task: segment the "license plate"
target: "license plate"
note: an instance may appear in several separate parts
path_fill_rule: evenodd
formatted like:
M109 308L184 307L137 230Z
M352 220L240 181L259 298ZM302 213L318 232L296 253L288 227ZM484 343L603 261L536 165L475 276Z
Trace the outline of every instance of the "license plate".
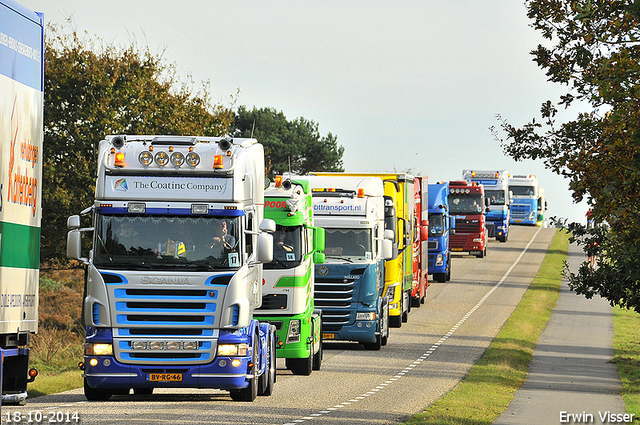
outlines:
M462 251L462 248L452 248L452 251Z
M149 374L149 381L162 382L175 382L182 381L182 374L170 373L161 373L157 374Z
M335 334L333 333L323 333L323 339L335 339Z

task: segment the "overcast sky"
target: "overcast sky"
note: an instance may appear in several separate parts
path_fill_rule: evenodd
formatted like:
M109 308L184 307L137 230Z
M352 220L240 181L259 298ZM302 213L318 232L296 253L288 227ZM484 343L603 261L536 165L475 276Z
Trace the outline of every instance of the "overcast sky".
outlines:
M565 88L547 82L543 71L536 66L529 52L544 40L530 26L521 0L384 1L366 0L352 1L271 1L259 0L227 1L109 0L18 0L22 5L45 14L45 21L61 24L69 17L80 32L125 46L135 43L163 56L167 63L175 63L183 80L189 75L197 82L210 81L213 98L226 105L239 89L238 105L275 108L291 120L301 117L317 122L322 136L332 133L345 149L344 166L347 171L410 172L429 177L430 182L460 179L463 169L507 169L513 174L535 174L546 191L549 207L548 214L583 222L587 206L573 204L566 180L546 170L541 162L515 162L505 156L488 128L498 124L496 113L519 127L538 115L542 101L556 101ZM565 118L573 119L578 111L571 111Z

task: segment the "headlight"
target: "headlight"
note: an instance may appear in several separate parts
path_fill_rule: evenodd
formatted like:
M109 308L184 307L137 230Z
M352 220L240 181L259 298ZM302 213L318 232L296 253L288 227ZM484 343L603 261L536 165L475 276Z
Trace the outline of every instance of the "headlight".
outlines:
M87 343L89 344L85 344L85 355L91 356L94 355L113 355L112 344L105 343L101 343L93 344Z
M356 320L361 321L372 321L376 319L376 313L374 312L361 312L357 313L356 314Z
M301 322L299 319L295 319L290 321L289 326L287 337L287 342L290 343L299 342L300 340Z
M390 299L394 299L395 298L395 294L396 286L398 285L391 285L387 290L386 296Z
M223 344L218 346L218 356L227 356L225 357L241 356L243 357L247 355L248 350L249 346L245 343L238 344Z
M443 254L439 254L436 256L435 265L438 266L442 266L444 263L443 258Z

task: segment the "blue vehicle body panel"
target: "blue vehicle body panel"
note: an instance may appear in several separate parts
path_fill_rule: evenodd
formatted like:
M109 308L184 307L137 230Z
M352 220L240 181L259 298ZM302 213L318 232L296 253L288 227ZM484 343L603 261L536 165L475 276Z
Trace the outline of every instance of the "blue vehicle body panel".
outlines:
M259 374L265 373L267 365L267 350L269 327L268 323L259 323L254 319L250 326L233 331L220 331L218 344L235 343L247 343L253 348L244 357L218 357L206 364L193 365L177 364L173 366L169 364L160 365L144 364L125 364L119 361L113 356L85 356L85 376L88 384L93 388L125 389L132 388L212 388L230 390L246 388L249 384L250 363L253 357L251 353L257 348L260 352L260 361ZM111 328L88 328L86 343L113 343ZM151 374L165 374L167 373L182 374L182 380L173 382L169 381L150 381ZM260 347L253 347L253 337L256 327L258 328L259 342ZM88 361L92 358L97 358L99 363L95 366L91 366ZM231 362L234 359L240 359L240 366L233 366ZM183 360L176 357L175 362Z
M535 225L537 221L538 199L536 198L531 199L515 198L511 206L511 223L522 224Z
M337 264L327 263L315 265L315 307L322 310L323 316L323 334L326 340L344 340L368 343L376 341L376 335L380 332L378 316L381 312L382 294L384 287L384 266L382 260L376 263L366 264L359 263L347 264ZM366 320L356 321L356 313L371 313L376 313L375 320ZM327 334L331 334L334 338L326 338Z
M444 219L443 224L444 227L441 236L432 236L432 234L438 230L430 224L428 243L428 248L429 252L428 259L428 274L443 273L448 272L449 258L449 243L450 225L452 221ZM444 216L448 216L447 208L448 204L449 185L448 182L429 184L428 202L428 212L430 217L434 214L440 214ZM436 260L440 254L443 260L441 265L436 264Z

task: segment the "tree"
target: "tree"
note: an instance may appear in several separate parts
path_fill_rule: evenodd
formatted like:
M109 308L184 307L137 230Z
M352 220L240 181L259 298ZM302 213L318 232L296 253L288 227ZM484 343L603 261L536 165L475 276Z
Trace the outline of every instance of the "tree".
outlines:
M233 117L232 109L212 103L206 83L199 92L193 92L189 83L178 84L174 67L163 64L161 55L152 55L148 50L140 51L133 46L123 48L81 39L75 31L66 35L59 27L49 27L46 38L45 59L43 178L43 208L41 256L44 261L63 258L65 253L66 220L69 215L76 214L93 203L97 160L97 143L109 134L165 134L219 136L225 135Z
M272 180L274 176L290 171L295 174L307 174L311 171L343 171L342 164L343 147L337 144L337 138L330 133L325 137L321 137L318 130L318 124L303 118L298 118L293 121L288 121L283 113L271 108L265 108L249 110L245 106L240 106L235 117L234 130L230 133L235 137L254 137L264 145L266 174Z
M507 136L502 140L497 129L493 129L506 154L516 159L541 159L549 169L568 178L575 202L586 198L591 207L592 217L598 225L589 228L578 223L571 223L568 227L573 233L573 240L598 256L597 268L583 263L578 272L569 274L569 287L589 298L599 293L613 304L640 311L640 11L640 2L636 0L526 0L528 15L533 21L532 26L553 43L551 47L540 46L531 53L539 66L545 71L549 81L565 85L568 89L556 105L550 101L543 103L541 110L542 123L534 119L519 129L500 117L500 126ZM587 102L593 111L606 110L604 114L580 113L575 120L558 125L556 121L559 106L571 107L575 101Z

